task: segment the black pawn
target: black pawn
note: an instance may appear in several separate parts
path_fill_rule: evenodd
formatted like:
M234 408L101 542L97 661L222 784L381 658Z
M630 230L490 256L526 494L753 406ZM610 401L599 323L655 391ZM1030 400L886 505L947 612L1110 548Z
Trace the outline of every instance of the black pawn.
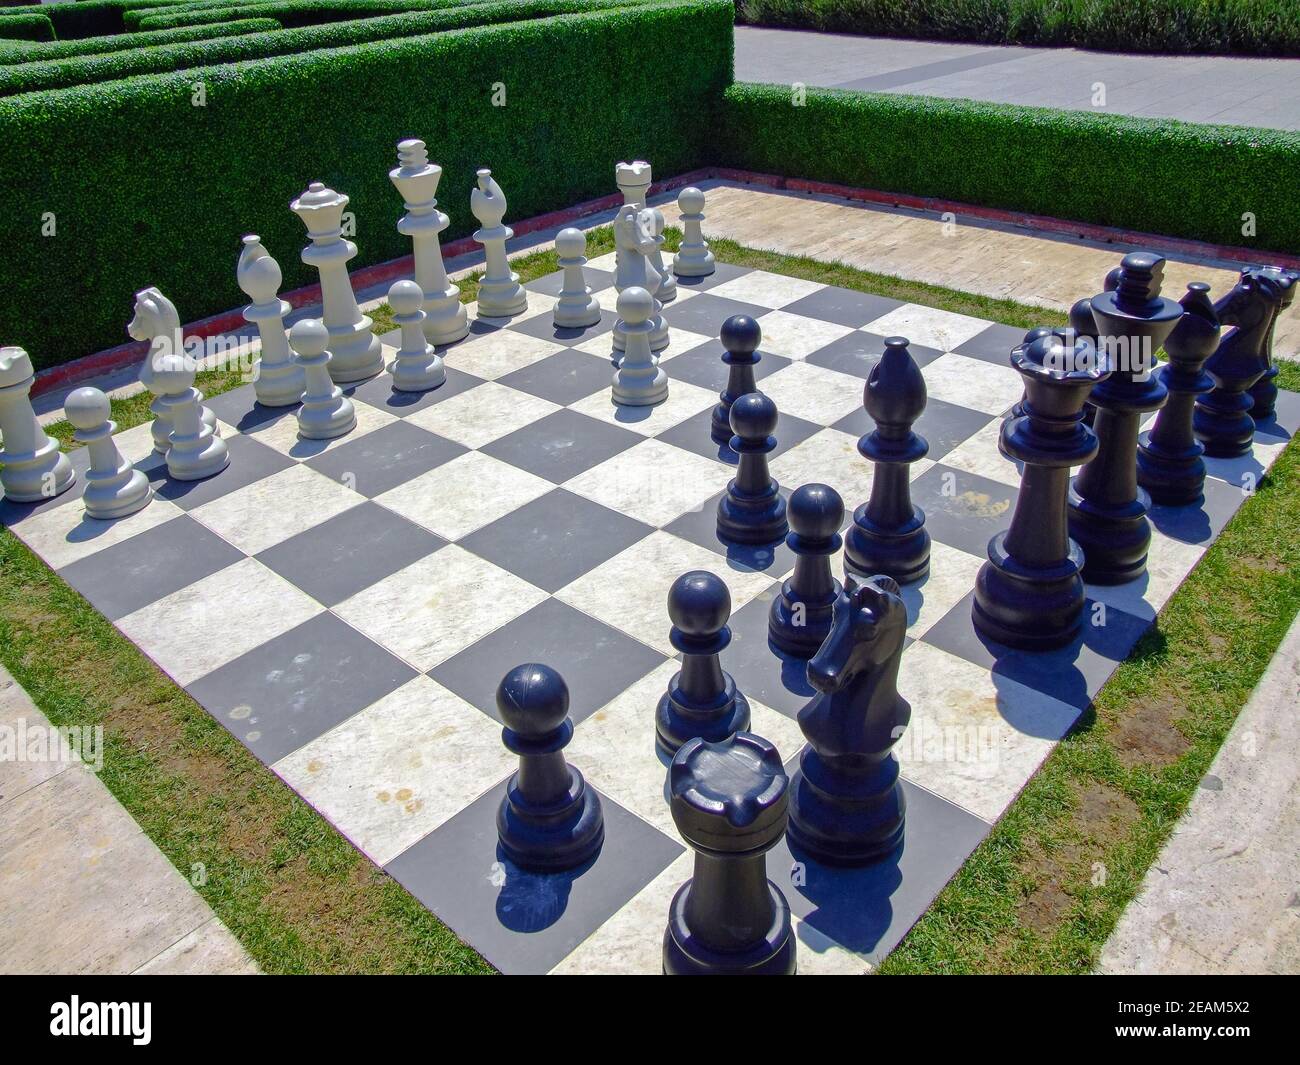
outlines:
M822 644L831 627L834 604L842 589L832 572L831 559L843 542L839 532L846 512L841 497L833 488L824 484L812 483L800 487L791 496L788 505L788 518L791 530L786 543L797 556L793 575L784 582L780 595L774 599L769 612L769 639L782 651L799 658L811 658Z
M1250 412L1254 421L1258 422L1273 417L1278 391L1276 380L1280 372L1273 355L1274 332L1278 320L1293 303L1300 278L1300 272L1282 267L1266 267L1262 270L1276 278L1281 288L1280 302L1267 331L1263 346L1263 352L1268 368L1251 389L1250 393L1254 402Z
M785 500L780 496L778 483L771 477L767 455L777 446L773 435L778 419L777 408L770 398L758 392L750 392L737 398L730 408L730 424L734 435L730 439L730 446L739 456L736 475L730 482L717 510L717 535L721 540L741 544L772 544L784 539L788 531Z
M1094 426L1098 442L1098 452L1073 481L1069 497L1069 533L1084 552L1084 581L1113 586L1139 578L1145 570L1151 530L1147 514L1150 497L1138 487L1136 454L1141 416L1163 407L1168 394L1151 372L1155 354L1183 313L1179 304L1159 295L1165 258L1150 252L1134 252L1124 257L1117 289L1094 296L1091 307L1114 372L1094 387L1090 397L1097 410Z
M861 438L857 450L876 465L869 499L854 512L854 524L847 533L844 556L846 573L864 577L884 573L902 584L923 579L929 572L930 538L922 509L913 505L910 495L910 464L927 455L929 443L911 429L926 407L927 395L923 374L908 350L908 340L892 336L885 341L886 350L869 375L864 390L864 407L875 423L875 429Z
M1195 399L1213 389L1213 381L1204 370L1204 365L1218 343L1220 324L1208 295L1209 286L1202 282L1192 282L1180 303L1184 312L1163 345L1169 360L1154 372L1169 394L1166 405L1158 413L1151 429L1140 434L1137 461L1138 482L1158 505L1186 505L1202 498L1206 468L1202 457L1204 449L1192 433Z
M1071 467L1089 461L1097 452L1096 436L1083 422L1082 407L1093 386L1110 374L1107 364L1097 365L1097 348L1086 339L1050 334L1014 349L1010 360L1027 385L1024 413L1003 423L999 443L1002 454L1023 464L1022 480L1009 530L992 537L974 589L973 622L978 632L1005 645L1031 651L1048 650L1071 642L1079 632L1086 598L1081 576L1084 555L1068 535L1066 502Z
M720 401L714 408L711 419L711 437L717 444L728 445L733 434L729 418L732 405L741 396L756 391L754 367L761 359L758 349L761 339L761 328L754 319L746 315L733 315L724 322L720 334L720 340L725 350L721 360L730 367L726 389L719 396Z
M673 625L669 640L682 655L682 669L674 675L657 707L656 718L656 743L669 756L690 739L698 737L715 743L749 727L750 709L747 700L736 688L732 677L722 670L719 656L732 640L727 622L732 608L729 591L722 579L706 571L691 571L677 578L668 595L668 612Z
M793 975L796 970L796 947L789 906L779 887L767 878L766 855L786 831L790 784L775 746L761 738L742 731L718 744L695 738L679 748L669 771L672 817L682 837L695 852L693 876L673 897L663 943L663 971L669 975Z
M506 748L519 755L519 770L511 776L496 818L500 845L507 858L521 869L552 872L574 868L587 862L600 850L604 837L602 809L597 794L587 786L580 772L566 763L562 750L571 740L574 726L568 716L569 694L562 676L546 665L530 663L515 667L503 678L496 692L496 706L505 725L502 736Z

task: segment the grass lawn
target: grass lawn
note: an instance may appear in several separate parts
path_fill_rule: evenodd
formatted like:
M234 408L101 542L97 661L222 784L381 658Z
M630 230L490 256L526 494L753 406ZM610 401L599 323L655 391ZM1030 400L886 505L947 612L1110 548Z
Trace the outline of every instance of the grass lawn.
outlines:
M1086 972L1192 794L1300 605L1300 450L1294 441L1162 613L1161 618L950 885L884 965L884 972ZM103 724L107 746L102 780L185 875L202 862L207 881L197 888L265 971L279 973L488 972L492 969L402 889L370 863L6 530L0 532L0 659L55 724ZM726 240L711 243L718 259L1022 326L1065 324L1065 315L810 260L748 249ZM123 430L148 419L148 396L113 401L113 416ZM557 269L553 250L512 261L524 282ZM199 387L212 396L243 383L238 370L200 374ZM589 235L589 256L611 251L613 237L608 226ZM1300 365L1283 363L1281 387L1300 391ZM377 333L393 328L386 306L373 314ZM67 448L72 428L63 421L49 429ZM475 299L477 276L460 282L464 302Z

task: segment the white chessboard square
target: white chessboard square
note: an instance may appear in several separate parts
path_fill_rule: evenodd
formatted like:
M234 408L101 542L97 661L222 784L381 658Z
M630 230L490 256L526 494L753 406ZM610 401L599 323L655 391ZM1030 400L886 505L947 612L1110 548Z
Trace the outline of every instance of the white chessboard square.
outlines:
M362 503L363 497L329 477L302 465L296 465L195 508L189 513L206 527L249 555L254 555Z
M423 409L406 419L410 423L470 448L479 448L560 409L557 404L503 385L496 381L489 381L479 386Z
M253 558L245 558L118 620L115 625L179 684L188 684L323 612L323 606Z
M425 675L417 677L276 763L272 768L376 864L382 866L449 819L514 769L516 760L502 744L500 727L482 712Z
M745 275L723 283L709 290L712 295L766 307L777 310L826 288L824 284L761 270L753 270ZM764 350L768 348L767 327L768 315L763 317L764 337Z
M1153 528L1146 569L1142 576L1125 584L1109 586L1086 584L1086 592L1090 599L1116 608L1130 615L1148 620L1153 619L1204 555L1206 549L1205 545L1189 544L1165 535ZM1085 623L1093 622L1093 618L1085 617Z
M423 673L434 667L546 599L546 592L452 543L367 588L332 608L336 615Z
M762 337L761 350L795 360L802 360L831 343L853 332L853 328L780 310L775 310L763 315L760 321ZM859 392L862 383L859 378Z
M716 393L685 381L672 380L670 384L667 398L654 406L625 406L614 402L609 389L603 389L569 405L568 409L651 438L715 404L717 400Z
M993 415L1003 414L1023 396L1023 381L1018 373L1009 366L1003 367L948 351L922 369L929 397Z
M394 415L363 402L353 401L357 424L347 434L327 440L317 440L305 439L299 435L297 417L293 411L262 424L249 433L254 439L301 463L344 445L397 420Z
M609 273L614 272L617 265L617 251L611 251L588 260L585 266L593 270Z
M445 366L488 380L494 380L564 350L562 345L513 330L497 329L480 336L473 336L445 350L443 357Z
M665 525L690 510L697 509L708 499L724 488L731 474L723 464L660 441L651 439L639 443L570 479L563 487L610 509L657 527Z
M1021 482L1021 473L1018 464L1001 453L998 444L1003 423L1001 419L995 418L944 456L941 461L944 466L974 474L1017 489Z
M862 329L878 336L902 336L911 343L943 351L951 351L990 327L988 321L970 316L917 304L905 304L866 324Z
M668 639L670 626L666 603L671 584L687 570L708 570L724 578L730 590L734 613L772 584L772 579L763 573L729 568L725 557L661 530L656 531L555 593L558 599L620 630L669 656L677 653Z
M611 286L603 289L595 294L598 305L604 310L617 315L617 301L620 293L616 288ZM679 285L675 297L662 305L666 308L677 306L700 294L697 290L683 287Z
M804 362L794 362L762 380L760 390L774 401L780 415L788 414L824 426L833 424L862 406L863 382L860 378ZM779 440L781 429L779 419L776 434Z
M375 502L450 540L457 540L552 490L553 484L517 467L477 451L470 451L376 497Z
M480 315L477 300L467 305L467 316L470 321L481 321L486 325L503 326L509 323L517 323L529 320L543 314L552 312L559 297L526 289L527 307L517 315L502 317Z
M770 463L770 470L779 483L791 489L810 482L818 482L830 485L839 493L849 514L870 496L874 470L873 464L857 451L858 437L826 427L779 456ZM935 464L931 459L923 459L910 465L910 479L915 480Z
M107 520L88 517L81 500L71 501L44 511L33 513L11 527L13 532L50 566L57 570L179 517L184 512L173 503L156 495L142 510L121 518Z
M1079 709L1006 677L996 677L987 670L921 641L905 649L899 674L899 692L912 706L911 720L896 749L904 777L991 823L997 820L1076 719Z

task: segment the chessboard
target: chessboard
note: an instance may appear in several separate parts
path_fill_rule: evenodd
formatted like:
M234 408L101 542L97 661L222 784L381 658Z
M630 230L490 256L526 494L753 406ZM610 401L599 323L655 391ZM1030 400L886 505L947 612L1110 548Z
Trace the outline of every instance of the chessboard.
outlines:
M726 380L718 329L734 313L754 316L763 332L757 384L781 410L770 468L785 492L815 480L835 487L851 510L867 498L873 474L856 443L873 426L862 405L864 381L887 335L907 336L929 391L918 429L930 450L911 470L912 499L925 510L934 548L929 578L903 590L911 622L898 685L913 714L899 746L908 810L905 844L893 858L869 868L833 870L797 861L781 843L767 863L793 907L800 972L868 972L899 943L1103 686L1300 425L1300 395L1281 393L1276 421L1259 427L1251 456L1210 461L1203 504L1154 510L1149 573L1133 585L1089 588L1088 624L1075 644L1049 654L1014 651L981 639L971 624L972 586L990 538L1009 524L1020 473L996 446L1001 421L1022 390L1007 357L1023 329L724 263L710 277L678 281L678 297L667 305L669 399L654 408L621 408L611 403L612 255L586 271L604 311L596 327L556 331L551 320L560 274L530 283L527 311L507 321L472 318L470 337L444 350L447 382L427 394L394 393L387 373L350 389L358 426L335 441L301 441L292 411L257 406L251 384L208 399L230 448L230 467L208 481L171 482L144 425L118 435L119 446L154 481L158 495L146 509L113 523L85 518L75 490L38 505L2 504L0 520L298 794L497 968L508 973L658 973L669 901L692 867L665 800L666 763L655 751L654 708L677 667L665 604L670 583L688 569L712 570L730 586L733 640L722 661L752 705L752 730L773 742L791 771L803 741L794 716L811 696L803 661L776 654L767 641L767 609L795 562L789 549L727 547L715 536L715 511L737 457L710 439L709 415ZM607 837L596 859L573 872L542 875L518 870L498 851L495 816L515 759L503 746L493 691L514 664L544 661L567 679L576 731L566 753L602 798Z

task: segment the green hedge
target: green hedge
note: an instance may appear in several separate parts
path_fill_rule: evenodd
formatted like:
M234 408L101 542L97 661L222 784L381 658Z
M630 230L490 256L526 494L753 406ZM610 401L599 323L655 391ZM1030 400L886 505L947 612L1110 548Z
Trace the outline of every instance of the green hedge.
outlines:
M127 29L137 29L143 19L167 15L188 15L199 16L204 14L225 13L227 17L241 17L239 9L267 2L267 0L154 0L154 5L132 9L123 13L123 22ZM362 13L375 0L340 0L339 5L359 9L355 17L362 17ZM317 0L295 0L299 4L312 4ZM420 0L415 0L410 6L417 6Z
M873 35L1009 44L1073 46L1126 52L1239 53L1254 55L1300 55L1300 8L1289 0L736 0L738 22Z
M422 35L442 30L640 4L649 0L498 0L461 6L457 3L442 9L285 30L272 21L273 31L232 38L184 42L134 50L0 68L0 96L114 80L134 75L165 72L309 51L315 49Z
M1300 252L1300 184L1290 177L1300 172L1300 133L1193 124L959 100L809 89L803 106L795 106L790 87L739 83L725 92L723 131L713 162L743 169L1014 210L1236 246L1289 253ZM1243 236L1243 213L1255 215L1256 236Z
M15 40L38 41L52 41L56 38L52 21L43 14L25 14L9 15L0 15L0 38Z
M715 131L715 108L732 76L732 0L669 0L640 6L459 30L205 69L206 106L192 106L192 72L157 75L0 99L0 198L25 259L0 288L0 337L28 348L39 367L56 364L123 341L135 290L155 284L172 297L187 321L243 303L234 275L241 234L257 231L284 269L286 289L313 282L315 276L299 259L306 232L287 204L316 179L350 195L360 251L353 268L410 253L410 243L394 227L403 207L387 176L402 137L421 136L445 171L438 198L452 219L449 241L476 228L467 203L477 167L491 166L509 198L508 219L521 219L612 191L614 162L627 157L648 157L665 177L701 165ZM506 85L506 107L493 107L493 84ZM52 214L57 235L39 235Z
M132 33L65 41L56 41L39 44L22 44L0 49L0 63L13 64L70 59L76 57L116 52L165 44L236 36L244 34L262 33L278 29L280 24L272 19L247 19L201 27L189 27L143 33Z
M123 12L132 8L161 6L173 0L79 0L79 2L44 5L39 4L10 9L9 11L47 15L52 22L58 39L65 40L119 33L124 29ZM9 16L7 10L0 18Z
M233 17L274 17L285 26L293 28L402 12L416 11L459 4L465 0L265 0L213 8L189 8L174 12L150 13L141 17L138 24L141 29L158 29L223 21Z

